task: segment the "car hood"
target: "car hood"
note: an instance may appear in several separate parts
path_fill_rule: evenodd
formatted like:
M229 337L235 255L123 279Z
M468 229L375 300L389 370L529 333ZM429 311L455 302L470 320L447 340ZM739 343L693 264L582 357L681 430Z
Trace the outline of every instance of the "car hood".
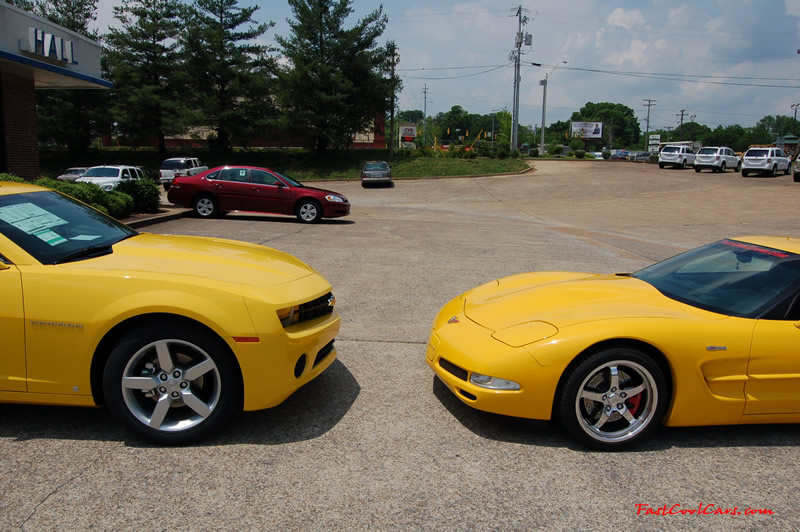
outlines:
M499 331L517 325L534 322L545 322L559 328L586 322L626 318L683 318L701 313L708 317L706 312L667 298L646 282L628 276L557 272L543 272L512 276L479 287L465 294L464 312L469 319L493 331Z
M101 177L84 176L75 180L81 182L91 183L99 185L106 184L114 184L120 182L122 178L116 177Z
M273 249L238 241L211 238L150 234L142 233L113 245L113 253L93 259L71 263L82 268L95 268L99 270L112 270L201 278L254 286L270 286L292 281L315 273L311 267L290 255Z

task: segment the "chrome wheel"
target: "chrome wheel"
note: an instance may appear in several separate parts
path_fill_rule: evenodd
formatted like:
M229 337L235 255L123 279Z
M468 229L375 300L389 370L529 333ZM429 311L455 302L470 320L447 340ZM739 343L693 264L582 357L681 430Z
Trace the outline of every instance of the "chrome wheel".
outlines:
M307 200L299 204L297 208L297 216L299 220L305 223L313 223L318 221L322 216L321 208L315 201Z
M614 450L624 448L640 441L656 428L664 414L666 407L667 386L663 372L656 362L641 352L627 348L613 348L593 354L573 369L562 387L558 397L558 412L561 421L567 431L584 444L604 450Z
M210 416L218 404L221 396L221 378L219 370L207 353L197 346L183 340L159 340L143 347L133 355L124 370L121 382L122 395L127 408L135 418L152 429L169 432L186 430L198 425Z
M581 421L583 430L590 436L602 442L618 442L633 438L651 422L658 400L658 392L652 376L647 370L638 364L628 361L613 361L602 365L594 370L582 383L575 402L576 415Z

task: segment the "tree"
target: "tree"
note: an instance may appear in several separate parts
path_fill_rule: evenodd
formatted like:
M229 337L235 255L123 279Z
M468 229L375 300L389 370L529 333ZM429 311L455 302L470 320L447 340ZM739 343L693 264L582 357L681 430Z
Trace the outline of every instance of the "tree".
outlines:
M214 131L212 150L222 152L230 150L234 138L245 144L268 124L273 117L272 77L275 70L275 61L266 54L273 50L255 43L274 23L254 25L252 17L258 6L239 8L237 0L196 0L185 12L184 30L179 41L183 48L185 69L190 79L190 89L185 94L196 113L192 121L196 126L212 127Z
M123 29L112 28L106 38L108 45L106 54L111 80L114 84L113 95L113 112L120 131L127 139L136 142L158 139L159 153L162 157L166 149L165 136L185 131L186 114L180 81L185 81L185 71L180 64L176 39L181 32L180 5L177 0L123 0L121 5L114 7L115 18L121 22Z
M571 117L571 121L582 121L603 122L603 134L609 148L617 146L632 146L639 142L641 132L639 123L632 109L622 104L606 102L598 103L588 102L580 111L573 113Z
M701 141L705 138L712 132L709 127L695 122L686 122L675 129L674 136L675 139L682 140Z
M397 117L400 122L409 123L419 123L424 119L423 111L419 110L408 110L399 112Z
M89 30L89 23L95 21L97 12L97 0L50 0L40 1L36 3L35 12L39 15L44 17L54 23L93 39L97 38L97 30Z
M776 116L765 116L757 123L756 127L764 130L774 137L778 137L793 134L795 130L795 125L794 118L790 116L774 115Z
M388 47L379 47L377 41L384 31L387 21L381 6L359 21L350 30L344 27L345 20L353 11L350 0L288 0L296 20L290 21L291 36L276 38L289 64L278 71L279 88L278 101L284 116L284 123L287 128L306 138L317 151L322 152L331 146L338 148L349 147L354 134L370 129L376 117L384 115L391 92L398 89L397 81L384 77L392 60Z

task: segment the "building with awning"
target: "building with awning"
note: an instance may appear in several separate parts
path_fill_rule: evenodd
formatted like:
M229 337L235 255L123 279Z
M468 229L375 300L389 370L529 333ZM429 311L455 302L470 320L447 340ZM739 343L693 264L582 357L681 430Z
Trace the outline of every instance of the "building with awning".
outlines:
M0 173L6 172L27 178L39 178L39 160L35 88L61 89L108 89L113 85L101 78L101 47L98 42L57 25L43 18L0 1Z

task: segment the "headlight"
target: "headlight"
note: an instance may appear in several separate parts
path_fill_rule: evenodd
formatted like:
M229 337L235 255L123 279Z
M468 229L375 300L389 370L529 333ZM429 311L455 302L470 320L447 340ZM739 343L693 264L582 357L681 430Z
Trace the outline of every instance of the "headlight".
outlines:
M105 184L101 185L102 190L109 192L113 190L114 188L115 187L111 184Z
M485 375L473 372L470 377L470 382L475 385L484 388L495 390L501 390L514 391L522 389L519 384L513 381Z
M290 325L299 321L300 316L299 312L300 308L299 304L294 306L280 309L276 312L281 323L284 327L288 327Z
M330 194L325 196L325 199L331 202L342 203L347 202L344 198L337 195Z

